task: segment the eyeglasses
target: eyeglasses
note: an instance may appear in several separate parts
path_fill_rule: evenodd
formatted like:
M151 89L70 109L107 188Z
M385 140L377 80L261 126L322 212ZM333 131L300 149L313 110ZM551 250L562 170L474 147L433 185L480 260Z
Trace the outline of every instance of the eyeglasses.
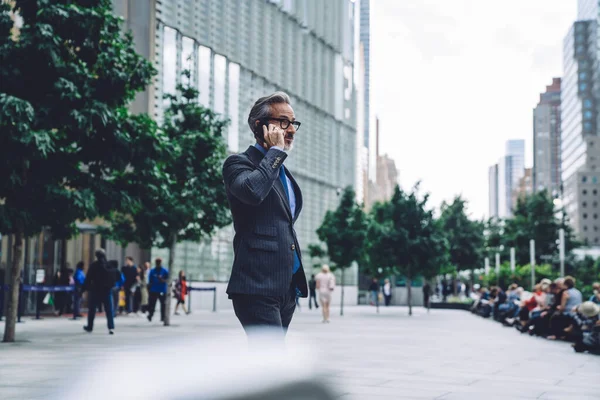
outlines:
M285 130L289 128L290 124L294 126L295 130L298 131L301 125L301 122L297 121L289 121L288 119L282 118L271 118L264 122L273 121L279 121L281 129Z

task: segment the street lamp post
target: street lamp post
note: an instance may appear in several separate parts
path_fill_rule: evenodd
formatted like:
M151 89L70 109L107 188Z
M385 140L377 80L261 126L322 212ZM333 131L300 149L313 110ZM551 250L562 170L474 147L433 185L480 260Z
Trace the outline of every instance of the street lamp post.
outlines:
M564 234L564 230L562 227L559 231L559 246L560 268L560 274L561 278L564 278L565 274L565 247Z
M531 276L531 289L533 292L533 290L535 283L535 240L531 239L533 240L530 240L530 256Z

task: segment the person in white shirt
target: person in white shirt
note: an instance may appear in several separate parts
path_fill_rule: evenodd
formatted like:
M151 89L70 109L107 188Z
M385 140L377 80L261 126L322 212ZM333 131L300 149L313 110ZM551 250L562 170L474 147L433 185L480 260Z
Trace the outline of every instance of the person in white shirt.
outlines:
M330 323L329 319L331 298L331 294L335 288L335 276L331 272L329 266L325 264L322 268L321 272L317 274L315 278L316 282L316 289L318 293L321 304L323 317L323 323Z
M385 300L385 303L386 307L390 305L391 301L392 294L391 293L391 284L389 279L385 279L384 285L383 288L383 292Z

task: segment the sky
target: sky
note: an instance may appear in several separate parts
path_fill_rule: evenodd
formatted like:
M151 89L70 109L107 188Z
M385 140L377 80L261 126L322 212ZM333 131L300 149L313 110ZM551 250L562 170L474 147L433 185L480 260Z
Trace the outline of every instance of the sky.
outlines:
M372 110L380 121L380 152L389 154L396 161L401 187L408 190L420 179L422 191L430 193L430 205L436 207L460 194L469 201L469 211L474 219L488 215L488 170L504 153L506 140L513 139L526 139L526 166L532 166L532 112L546 86L551 84L552 78L561 76L563 39L576 18L577 0L371 0L371 72Z

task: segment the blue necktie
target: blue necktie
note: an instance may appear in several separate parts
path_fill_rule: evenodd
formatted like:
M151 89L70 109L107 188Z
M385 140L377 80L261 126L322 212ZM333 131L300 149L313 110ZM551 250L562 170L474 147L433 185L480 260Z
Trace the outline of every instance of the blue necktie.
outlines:
M283 167L284 166L281 166L279 176L285 191L288 200L288 204L291 204L289 193L285 171ZM294 250L294 256L293 273L297 272L300 266L300 261L296 250Z

